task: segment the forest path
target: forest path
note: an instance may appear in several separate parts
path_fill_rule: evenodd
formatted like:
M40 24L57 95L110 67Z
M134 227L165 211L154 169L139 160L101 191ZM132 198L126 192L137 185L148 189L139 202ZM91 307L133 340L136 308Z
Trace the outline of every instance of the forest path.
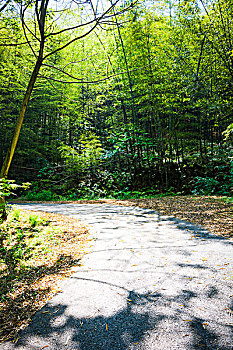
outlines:
M19 207L31 210L40 210L70 215L93 226L94 244L92 252L86 255L74 274L62 286L63 291L59 293L33 317L31 325L23 331L17 343L7 342L0 345L1 350L19 349L36 350L42 349L109 350L164 350L177 349L182 350L195 349L228 350L233 349L233 292L232 287L233 275L233 252L232 241L211 234L192 224L173 218L160 215L153 210L104 204L26 204Z

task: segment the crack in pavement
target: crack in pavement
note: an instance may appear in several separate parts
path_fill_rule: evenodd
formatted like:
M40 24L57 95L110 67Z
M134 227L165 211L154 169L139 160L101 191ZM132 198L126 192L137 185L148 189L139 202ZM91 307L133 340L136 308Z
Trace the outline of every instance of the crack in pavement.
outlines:
M22 331L16 344L9 341L0 345L0 350L22 349L37 350L41 349L114 350L168 350L172 349L187 350L198 349L221 350L232 350L233 316L232 284L233 276L232 266L233 254L232 241L213 235L200 227L171 217L163 216L152 210L135 207L126 207L109 204L22 204L18 206L30 210L40 210L69 215L92 226L93 250L82 259L82 266L76 267L76 271L62 286L63 291L59 293L38 312L34 316L30 325Z

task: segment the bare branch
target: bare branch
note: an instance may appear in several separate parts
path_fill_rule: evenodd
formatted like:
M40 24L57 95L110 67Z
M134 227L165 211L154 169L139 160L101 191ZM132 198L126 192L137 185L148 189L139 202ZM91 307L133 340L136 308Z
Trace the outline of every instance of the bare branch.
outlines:
M94 56L98 55L98 53L95 53L95 54L88 56L85 58L78 61L70 62L66 64L63 68L63 70L67 67L72 64L78 64L78 63L86 61L90 58ZM42 65L46 65L48 66L50 65L44 64ZM53 65L52 67L54 67Z
M27 25L25 21L24 22L24 17L21 18L22 22L22 23L31 35L39 42L40 42L40 40L30 29Z
M106 16L116 5L120 0L116 0L115 2L111 4L111 5L99 18L92 21L91 23L95 23L87 32L71 40L59 48L55 50L44 56L43 60L44 60L55 53L60 51L67 47L71 44L87 36L88 35L98 26L102 19L110 18L114 16L115 18L116 14L116 13L110 16ZM139 0L137 0L129 6L118 12L117 14L121 14L128 10L130 8L134 6Z
M7 0L5 4L0 8L0 13L5 9L10 2L12 0Z
M62 29L62 30L56 32L50 33L45 36L45 38L49 38L47 37L58 35L63 33L69 31L80 28L90 25L96 22L96 21L100 21L104 16L105 19L113 17L114 16L109 16L105 17L105 13L106 14L110 11L112 7L116 5L120 0L118 0L103 14L102 14L98 17L95 16L95 18L87 22L70 27Z
M21 3L20 14L22 25L23 30L25 38L29 47L31 50L34 56L36 57L36 54L33 48L32 47L31 43L28 38L27 35L25 28L24 15L27 7L27 5L23 11L22 6L22 5Z
M44 79L46 79L48 83L52 86L53 89L59 93L62 97L65 96L66 99L67 99L73 102L79 103L79 101L72 99L67 96L63 95L65 94L64 93L58 90L52 83L49 79L48 77L44 77Z
M128 72L138 71L142 69L146 69L144 68L150 65L149 64L142 67L131 69L111 75L107 76L107 77L92 81L86 81L82 79L84 78L79 78L75 77L59 68L50 65L44 64L42 65L47 66L59 71L75 80L76 81L65 81L57 79L50 77L46 77L40 74L40 76L41 78L50 79L54 81L66 84L79 84L77 83L84 84L94 84L105 81L120 75L127 74L128 74Z
M50 56L62 50L67 47L71 44L87 36L97 27L98 23L97 21L94 26L88 31L82 35L71 40L64 45L57 49L56 49L53 51L44 56L43 60L44 60Z

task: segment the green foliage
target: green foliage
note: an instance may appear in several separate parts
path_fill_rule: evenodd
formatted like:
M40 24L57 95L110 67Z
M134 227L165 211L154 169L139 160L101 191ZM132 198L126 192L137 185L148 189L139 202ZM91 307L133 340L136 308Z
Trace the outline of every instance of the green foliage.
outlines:
M43 221L38 215L30 214L28 219L31 226L34 227L35 227L41 224Z
M224 48L230 47L232 28L228 25L233 19L232 6L229 0L219 0L206 3L206 12L201 7L201 2L186 1L172 2L172 18L168 18L167 3L157 2L148 8L137 5L133 9L119 17L120 26L113 26L111 31L100 30L89 37L84 38L86 43L79 41L56 54L56 59L51 57L48 66L42 66L42 76L48 76L55 80L38 79L28 110L14 162L11 177L24 181L28 179L34 183L33 189L26 194L25 199L30 200L89 199L106 197L127 198L134 196L167 195L195 193L232 195L233 184L232 145L232 113L233 105L232 84L232 56ZM29 50L20 45L15 47L1 46L0 55L1 61L0 98L1 110L0 161L2 161L14 122L21 104L22 88L26 83L34 59ZM25 36L17 19L3 18L1 27L20 40ZM61 84L64 80L63 67L70 78L75 75L74 84ZM59 37L60 43L67 39L66 33L60 33ZM47 44L54 47L58 44L50 37ZM64 24L56 23L57 31ZM30 20L28 26L32 28Z
M26 190L31 184L27 182L28 183L22 183L22 185L19 185L15 183L15 180L10 180L2 178L1 180L0 178L0 197L8 197L15 194L15 190L17 189L21 189Z
M22 197L25 199L31 201L35 200L36 201L47 201L58 200L59 198L58 196L54 194L51 190L42 190L41 192L37 192L29 191L27 192L26 196Z
M20 213L17 211L15 209L9 217L9 221L1 225L0 246L0 259L1 263L4 262L9 270L15 270L17 266L28 260L32 255L34 249L36 245L36 240L29 246L28 241L29 234L31 240L37 236L37 232L27 232L20 228L19 223L19 217Z
M233 197L223 197L222 200L223 200L227 203L232 203L233 205Z
M226 140L232 139L233 135L233 122L232 125L231 123L223 133L225 141L228 141Z
M15 190L20 189L26 190L30 185L30 183L24 183L21 185L16 184L14 180L10 180L3 178L1 178L0 181L0 224L7 218L7 214L5 201L5 197L8 197L12 195L15 195Z
M10 213L11 215L10 220L12 221L16 220L14 221L19 221L21 211L19 211L21 210L17 208L14 206L10 208Z
M210 195L216 193L217 189L219 185L219 181L216 180L212 178L206 177L207 178L197 177L195 178L194 179L194 190L192 190L193 195L194 194L203 195Z
M56 234L58 233L58 229L51 227L47 228L47 223L37 215L31 214L28 216L18 209L13 207L10 212L6 221L0 225L0 264L5 264L8 270L12 272L21 267L26 266L32 257L34 257L43 250L45 255L49 248L48 237L49 235L52 240L56 239Z
M66 145L61 142L61 146L58 148L60 152L62 160L64 159L70 171L80 171L91 166L95 166L100 163L103 151L101 143L99 139L94 133L88 132L89 133L82 134L79 139L79 142L76 148Z
M211 195L215 194L224 195L231 195L233 192L233 177L231 176L224 176L222 180L222 182L213 178L208 177L202 178L204 177L195 177L194 180L193 188L192 192L193 194L204 195Z

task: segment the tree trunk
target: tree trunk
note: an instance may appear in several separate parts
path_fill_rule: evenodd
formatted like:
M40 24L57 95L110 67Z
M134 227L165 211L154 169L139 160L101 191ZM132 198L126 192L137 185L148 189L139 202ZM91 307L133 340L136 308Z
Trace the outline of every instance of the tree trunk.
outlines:
M40 69L42 64L42 55L37 58L37 61L31 76L23 101L18 118L16 122L16 123L10 146L8 150L0 172L0 179L3 178L7 178L7 177L9 170L14 154L19 137L27 106L29 102L32 91ZM0 221L4 221L6 218L5 202L5 198L4 197L0 197Z
M0 224L4 221L5 221L7 217L5 203L5 199L4 197L0 197Z
M8 174L9 170L15 150L19 137L19 136L24 118L27 107L35 82L39 72L39 70L42 64L42 59L38 58L34 69L31 76L23 101L20 111L19 116L16 123L13 135L11 142L11 144L7 152L7 154L3 163L0 174L0 178L6 178Z

